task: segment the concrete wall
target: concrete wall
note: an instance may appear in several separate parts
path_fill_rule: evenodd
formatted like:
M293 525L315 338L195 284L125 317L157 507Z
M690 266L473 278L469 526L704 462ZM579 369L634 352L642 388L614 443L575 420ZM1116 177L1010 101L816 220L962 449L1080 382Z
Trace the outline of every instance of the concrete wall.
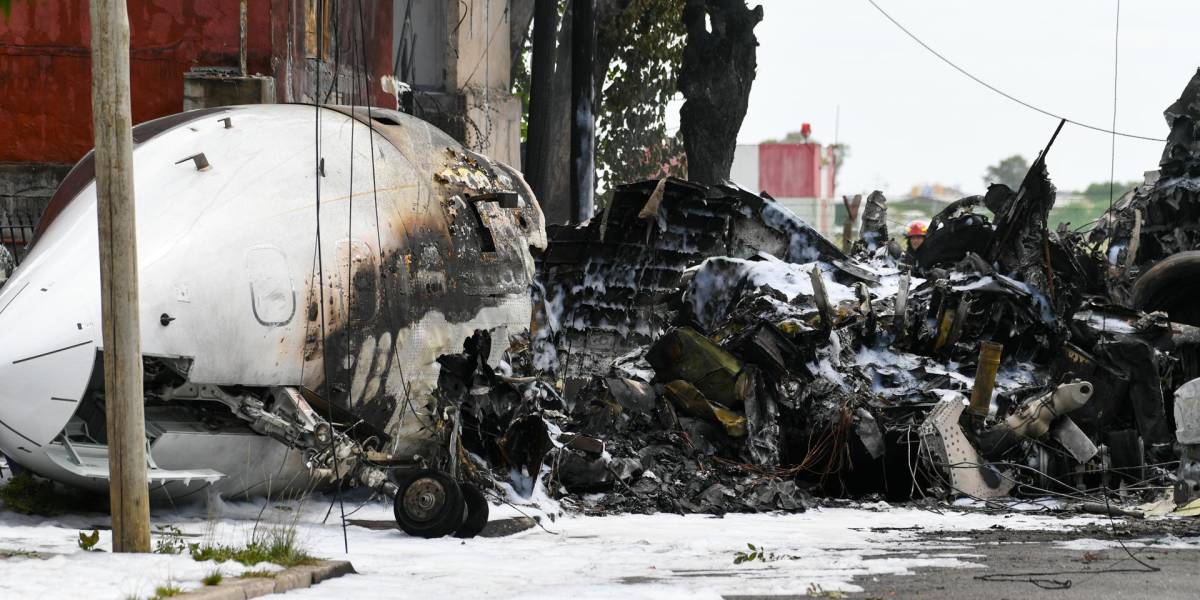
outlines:
M731 169L730 179L735 183L748 190L756 193L761 191L758 180L759 158L758 144L750 145L737 145Z
M25 245L31 240L37 221L54 192L72 165L62 164L0 163L0 243L18 260L23 259Z
M448 42L447 32L450 26L447 8L448 3L444 0L393 0L393 40L392 57L400 56L401 44L409 55L408 60L395 67L395 75L416 90L441 91L446 90L446 73Z
M449 41L454 50L447 63L447 86L463 93L465 108L464 119L465 145L504 163L520 167L520 130L521 108L519 101L511 94L509 31L511 27L508 10L508 0L461 0L454 3L458 14L453 18L454 26L449 32Z
M184 88L183 110L188 111L202 108L248 104L273 103L276 97L275 81L273 77L265 76L229 76L206 73L189 73L184 76L183 90Z
M511 64L509 0L393 0L392 56L396 57L403 50L411 53L411 59L395 67L395 75L413 90L411 99L403 109L438 126L470 149L519 168L521 104L511 92Z

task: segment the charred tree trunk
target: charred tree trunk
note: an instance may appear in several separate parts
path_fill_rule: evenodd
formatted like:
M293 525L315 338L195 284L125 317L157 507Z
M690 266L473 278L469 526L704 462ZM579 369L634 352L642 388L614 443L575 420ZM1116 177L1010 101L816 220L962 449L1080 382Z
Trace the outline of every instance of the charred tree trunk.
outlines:
M570 219L570 157L571 71L572 21L573 12L572 3L568 1L566 10L560 19L555 51L553 79L550 85L549 113L546 117L547 127L542 149L545 160L542 189L536 191L548 224L562 224Z
M681 111L680 128L687 156L689 178L706 183L720 183L728 179L733 160L737 135L747 110L749 96L756 71L756 52L757 42L753 29L763 16L761 6L750 9L743 0L686 0L683 16L687 36L679 76L679 87L686 99Z
M547 202L553 198L549 181L552 162L549 154L552 112L552 98L555 73L555 38L558 27L558 4L556 0L537 0L534 24L530 82L530 95L525 167L526 178L547 215L555 217L551 222L561 222L565 216L565 208L560 211L550 211Z
M573 0L573 17L572 76L571 85L572 99L571 128L570 133L571 219L573 223L582 223L591 218L593 211L595 187L595 119L593 107L596 98L595 67L596 28L595 17L596 0Z
M548 102L546 106L547 115L538 117L533 114L534 109L531 105L531 125L534 118L545 119L545 139L539 143L544 162L540 172L531 174L531 179L540 182L536 185L531 183L545 214L547 223L565 223L571 219L570 136L572 117L572 62L574 1L569 1L561 18L555 48ZM612 50L597 46L595 50L594 75L595 79L593 107L598 107L601 100L604 77L612 56ZM596 29L604 27L629 4L629 0L597 0L595 9Z

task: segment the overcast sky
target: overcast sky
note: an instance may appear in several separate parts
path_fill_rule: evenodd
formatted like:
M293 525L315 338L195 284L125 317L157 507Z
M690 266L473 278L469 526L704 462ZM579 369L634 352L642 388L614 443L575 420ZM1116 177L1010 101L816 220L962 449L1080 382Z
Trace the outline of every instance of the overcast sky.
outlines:
M1050 137L1057 121L1006 100L958 73L908 38L865 0L749 0L764 6L764 20L758 27L758 73L738 143L755 143L798 130L804 121L812 124L814 137L827 144L834 140L835 116L840 105L839 139L851 148L842 172L840 193L866 192L878 188L899 196L918 183L941 183L979 194L986 166L1017 152L1031 160ZM1108 127L1112 119L1113 40L1117 0L876 0L885 10L938 51L987 82L1023 100L1078 121ZM1126 0L1121 7L1117 130L1160 138L1168 132L1161 112L1175 100L1200 65L1200 0ZM1110 136L1067 124L1047 159L1052 179L1060 189L1078 189L1109 177ZM1162 143L1116 138L1116 179L1140 179L1144 171L1157 168Z

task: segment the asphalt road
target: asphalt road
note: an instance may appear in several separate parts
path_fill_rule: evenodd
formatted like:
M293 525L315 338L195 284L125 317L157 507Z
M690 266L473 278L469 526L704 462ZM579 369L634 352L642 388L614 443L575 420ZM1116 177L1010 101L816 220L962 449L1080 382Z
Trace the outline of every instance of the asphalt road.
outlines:
M969 532L929 532L920 536L926 540L946 540L960 548L945 551L979 556L966 559L980 566L974 569L950 568L916 569L912 575L890 575L856 579L854 583L864 588L863 593L784 596L725 596L730 600L781 600L789 598L838 597L861 599L917 598L935 600L1035 600L1044 598L1057 600L1134 599L1200 599L1200 523L1195 519L1182 520L1118 522L1116 538L1110 527L1092 527L1084 530L1064 532L993 530ZM1153 571L1133 560L1120 547L1091 550L1064 548L1063 542L1081 539L1114 541L1118 540L1158 540L1160 544L1178 546L1181 542L1192 542L1192 548L1131 547L1135 556L1157 571Z

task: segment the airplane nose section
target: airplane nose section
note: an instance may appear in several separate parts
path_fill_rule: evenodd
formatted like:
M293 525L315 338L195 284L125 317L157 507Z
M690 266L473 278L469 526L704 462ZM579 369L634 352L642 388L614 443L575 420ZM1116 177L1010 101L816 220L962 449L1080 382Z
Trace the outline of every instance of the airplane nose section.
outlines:
M84 395L96 361L96 329L71 318L87 300L81 297L67 298L52 286L38 287L27 280L14 279L6 284L0 296L0 443L6 452L18 458L22 452L30 453L54 439L73 415ZM73 304L75 310L65 309L63 303Z

